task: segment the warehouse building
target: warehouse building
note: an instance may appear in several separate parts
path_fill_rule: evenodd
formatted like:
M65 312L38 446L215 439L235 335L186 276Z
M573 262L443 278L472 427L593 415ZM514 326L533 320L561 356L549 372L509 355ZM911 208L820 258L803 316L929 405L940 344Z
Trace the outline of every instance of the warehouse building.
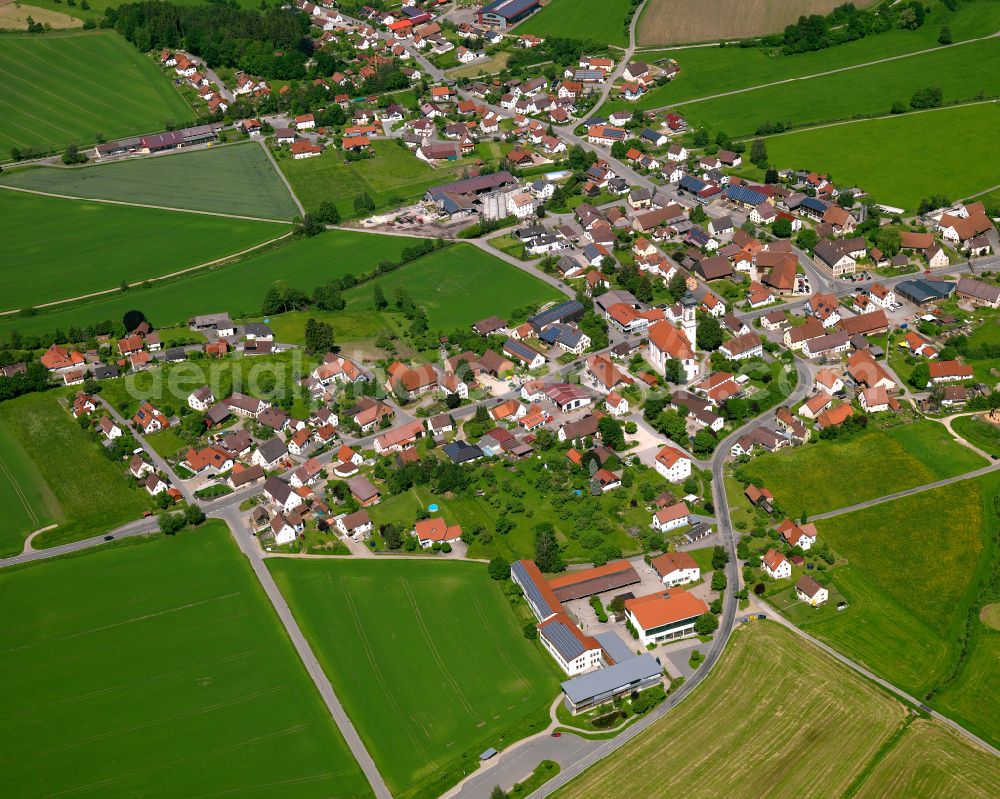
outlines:
M526 18L540 7L540 0L496 0L481 8L477 13L477 22L481 25L491 28L503 30Z

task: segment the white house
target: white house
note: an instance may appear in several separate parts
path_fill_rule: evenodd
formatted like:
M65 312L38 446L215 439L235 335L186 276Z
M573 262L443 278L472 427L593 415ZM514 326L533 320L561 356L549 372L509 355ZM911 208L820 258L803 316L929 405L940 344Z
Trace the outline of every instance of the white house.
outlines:
M270 477L265 481L263 491L268 500L278 506L281 511L285 513L289 513L302 504L303 500L292 488L289 484L276 477Z
M791 564L783 554L773 549L769 549L762 559L762 566L769 576L773 579L782 579L791 577Z
M655 460L655 468L658 473L670 482L679 482L690 476L692 464L690 457L680 450L667 444L657 454Z
M345 535L350 536L356 541L369 537L373 528L373 524L368 513L364 508L354 513L343 515L337 518L336 523L337 528Z
M207 411L215 402L215 398L214 394L209 386L205 385L191 393L187 398L187 403L192 410L203 412Z
M296 534L304 529L304 525L301 519L297 514L291 517L287 516L283 513L279 511L271 520L270 525L274 538L276 544L281 545L289 544L295 540Z
M538 625L539 639L567 675L574 676L601 667L603 651L596 639L582 633L565 613L557 613Z
M413 532L422 548L430 548L435 543L455 543L461 539L462 530L459 525L448 526L444 519L440 517L417 520Z
M813 607L817 607L826 603L829 598L829 591L807 575L801 578L796 584L795 589L797 597L800 601L807 603Z
M256 448L251 456L251 463L259 465L266 470L274 469L285 456L288 452L284 442L278 436L263 442Z
M675 552L662 555L652 560L651 565L668 588L697 581L701 578L700 568L692 556L686 552Z
M622 396L615 391L611 391L607 396L605 403L608 412L617 417L627 415L630 411L630 407L628 399Z
M104 415L99 422L99 426L103 434L110 440L116 439L124 433L115 421Z
M689 511L685 503L681 502L670 506L662 508L654 513L652 521L652 527L659 532L665 532L689 524Z
M817 530L814 524L810 523L801 524L797 524L790 519L786 518L776 529L789 546L793 547L797 546L804 550L809 550L817 539Z

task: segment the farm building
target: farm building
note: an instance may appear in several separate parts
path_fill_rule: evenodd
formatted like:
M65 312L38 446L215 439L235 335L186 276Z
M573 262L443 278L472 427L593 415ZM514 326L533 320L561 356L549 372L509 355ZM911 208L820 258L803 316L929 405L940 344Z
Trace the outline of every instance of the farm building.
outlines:
M540 7L540 0L495 0L479 10L476 15L478 24L497 29L505 29L526 18Z

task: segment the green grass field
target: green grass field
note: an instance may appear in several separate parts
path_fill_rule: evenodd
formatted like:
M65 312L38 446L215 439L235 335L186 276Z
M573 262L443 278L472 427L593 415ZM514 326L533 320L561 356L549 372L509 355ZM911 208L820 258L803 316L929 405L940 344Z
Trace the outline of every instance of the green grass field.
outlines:
M873 430L859 435L846 442L821 442L755 458L742 468L759 485L766 485L787 512L797 517L803 512L814 514L837 509L947 477L971 471L987 464L981 457L954 441L941 424L930 421L923 421L885 431Z
M678 105L692 125L704 125L713 131L723 130L732 136L751 136L764 121L790 123L797 127L848 120L858 115L888 115L892 104L898 101L907 106L915 90L928 86L941 88L945 104L1000 94L1000 49L994 40L980 41L812 79L792 82L701 102ZM983 67L980 80L970 81L966 70L968 63L981 63ZM981 191L992 183L978 187Z
M185 323L193 315L224 311L240 317L257 313L267 289L280 279L309 292L324 281L350 273L357 276L372 272L381 260L398 259L402 250L414 243L414 239L341 231L329 231L319 236L299 240L230 265L123 293L116 293L91 302L76 304L30 317L0 317L0 336L7 337L12 329L27 333L41 333L106 319L120 319L123 313L132 308L140 308L155 325L162 327ZM189 224L207 217L183 215ZM255 226L267 223L240 223ZM161 216L167 212L149 211ZM72 201L52 200L63 204Z
M57 198L0 190L0 213L5 223L5 257L7 268L0 270L0 310L11 310L81 296L91 292L117 288L122 281L135 282L165 275L233 254L288 232L286 225Z
M769 137L766 141L771 161L784 168L808 168L830 173L836 181L856 183L882 202L914 210L922 198L938 192L953 197L967 196L995 184L997 176L981 169L981 164L995 162L1000 156L1000 140L993 134L1000 123L1000 107L995 103L945 109L937 111L851 123ZM935 156L943 129L949 130L949 141L955 145L955 154L946 164ZM906 149L883 148L884 141L907 141ZM1000 47L995 46L1000 60Z
M354 198L365 192L371 196L378 210L419 199L430 186L459 180L476 158L465 158L457 162L445 162L439 166L432 166L419 159L407 149L389 141L376 141L371 144L376 158L350 163L344 162L343 153L328 147L320 158L294 160L287 154L278 153L278 163L300 201L307 210L314 210L325 200L334 202L344 219L358 216L353 204ZM492 142L478 144L476 157L484 159L498 158L512 146Z
M516 34L534 34L541 37L570 36L574 30L581 30L581 38L584 32L587 39L625 48L628 43L628 38L625 21L629 6L628 0L552 0L517 27Z
M1000 455L1000 427L982 420L975 414L954 419L951 424L955 432L979 448L993 455Z
M905 709L888 695L793 634L771 622L760 622L735 630L725 655L700 687L664 718L555 794L562 799L647 797L662 796L665 776L669 774L670 794L697 799L725 796L820 797L841 796L856 775L903 722ZM810 757L794 757L789 753L809 751Z
M12 460L15 477L25 491L29 503L42 522L56 522L59 526L34 538L33 545L38 548L60 544L97 534L136 518L151 505L145 492L129 488L125 476L125 464L119 465L107 460L70 415L52 394L30 394L0 404L0 446L7 440L16 440ZM4 533L4 545L7 555L22 550L17 537ZM58 514L50 498L49 492L57 504ZM29 458L34 467L22 465Z
M820 535L850 564L829 572L834 584L849 601L849 609L804 625L809 631L916 696L922 697L933 688L944 688L928 702L993 742L1000 741L1000 691L992 683L999 635L984 628L971 638L971 646L954 682L947 681L957 664L971 604L980 590L980 582L991 571L998 552L992 538L998 525L993 500L1000 483L995 473L918 494L817 523Z
M777 49L726 47L707 47L642 51L636 55L648 61L664 58L676 59L682 72L669 84L651 89L636 103L614 100L602 105L602 112L624 108L644 110L681 103L685 101L797 77L808 76L926 49L938 48L937 39L942 25L949 25L955 43L991 34L1000 29L1000 5L994 0L962 3L954 13L939 3L934 4L922 27L914 31L894 30L824 50L785 56Z
M515 309L566 298L561 292L527 273L466 242L433 253L412 264L383 276L374 281L346 292L347 310L358 311L372 307L374 284L379 285L391 302L394 288L403 287L415 302L426 312L431 327L450 331L495 314L503 317Z
M520 623L497 584L489 579L483 564L399 561L301 561L270 559L266 562L394 796L402 798L437 796L478 765L477 755L490 745L499 748L548 724L548 708L559 689L555 666L541 647L524 639Z
M921 799L952 799L959 796L974 799L1000 795L1000 771L995 758L983 750L972 745L956 733L942 725L925 719L917 719L908 728L900 739L874 769L855 795L859 799L880 799L891 796L921 797Z
M3 184L45 192L89 199L103 199L271 219L291 220L298 212L292 198L261 146L250 142L235 145L183 152L150 158L93 165L75 169L51 168L31 168L4 173Z
M6 685L0 753L8 796L146 797L215 796L321 798L350 799L372 795L259 585L221 522L209 522L204 528L171 538L156 538L0 572L0 593L4 598L0 659Z
M4 510L4 521L0 528L0 556L15 554L22 550L25 536L53 522L59 516L59 505L31 457L0 415L0 503Z
M99 135L111 139L164 129L167 122L184 123L194 120L194 112L155 64L112 30L87 32L48 33L44 36L13 34L0 35L0 84L5 88L0 97L0 154L7 159L12 148L59 149L71 143L92 144Z

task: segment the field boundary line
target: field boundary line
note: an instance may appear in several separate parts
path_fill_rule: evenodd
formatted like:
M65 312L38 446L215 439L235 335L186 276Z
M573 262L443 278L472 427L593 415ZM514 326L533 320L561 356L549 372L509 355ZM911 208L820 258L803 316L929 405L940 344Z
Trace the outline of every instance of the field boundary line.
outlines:
M966 473L909 488L849 506L817 514L810 514L810 520L823 520L853 512L862 510L909 496L921 493L990 474L1000 468L1000 463L995 462L988 465Z
M306 210L295 193L290 183L285 175L276 162L270 150L263 141L257 141L265 154L273 169L285 186L301 215L305 216Z
M218 212L189 209L126 201L61 194L7 185L0 183L0 187L6 190L55 198L94 202L112 205L135 207L232 219L288 225L293 223L289 220L284 220L261 217L256 217Z
M16 479L13 473L6 463L0 460L0 472L8 481L15 495L25 510L31 522L36 526L39 524L39 520L21 485ZM30 535L40 531L37 530Z
M739 137L736 141L747 141L757 138L763 138L767 140L790 135L858 123L904 119L923 114L946 111L981 105L996 104L1000 102L996 99L985 99L960 102L945 106L935 108L914 110L901 114L886 114L877 116L847 119L815 125L807 125L790 130L769 134L763 137L754 135ZM993 189L985 189L982 193L987 193ZM999 185L992 188L1000 188Z
M859 64L846 66L812 74L788 78L757 85L687 100L649 110L660 110L671 107L680 107L685 105L717 99L766 88L823 77L876 65L946 50L977 42L986 41L1000 36L1000 31L991 34L961 41L948 45L944 45L878 59Z
M139 288L147 283L159 282L178 277L196 271L207 270L215 266L221 265L232 259L236 259L287 238L293 235L294 231L289 231L279 236L266 240L246 249L233 253L228 254L219 258L164 275L126 284L131 288ZM49 308L122 292L118 287L40 304L31 307L36 309L43 308ZM24 309L11 309L0 312L0 317L15 315Z

